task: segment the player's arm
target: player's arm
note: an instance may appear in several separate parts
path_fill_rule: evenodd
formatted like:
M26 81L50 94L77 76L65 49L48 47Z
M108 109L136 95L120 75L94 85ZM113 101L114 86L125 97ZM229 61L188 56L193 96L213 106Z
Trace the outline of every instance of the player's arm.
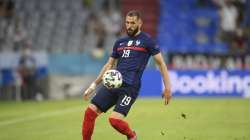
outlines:
M116 62L117 59L116 59L112 57L110 57L106 64L105 64L99 74L94 82L94 83L98 85L102 80L102 77L105 72L113 67L113 66Z
M88 87L84 93L84 99L87 100L88 100L91 95L95 89L98 84L101 83L103 74L108 70L111 69L116 62L117 59L116 59L112 57L110 57L106 64L105 64L97 77L92 84Z
M166 105L170 102L171 96L170 82L168 72L168 70L162 55L163 54L159 53L155 55L154 54L154 59L160 70L161 74L162 75L165 88L162 96L164 97L165 101L165 105Z

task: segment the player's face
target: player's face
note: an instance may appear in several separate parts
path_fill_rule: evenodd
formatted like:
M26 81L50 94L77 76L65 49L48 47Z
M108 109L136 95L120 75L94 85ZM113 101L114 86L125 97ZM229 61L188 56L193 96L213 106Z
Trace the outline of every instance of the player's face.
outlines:
M126 16L126 21L125 25L126 23L126 28L128 36L135 36L136 34L140 29L141 23L140 19L137 18L139 17L133 16Z

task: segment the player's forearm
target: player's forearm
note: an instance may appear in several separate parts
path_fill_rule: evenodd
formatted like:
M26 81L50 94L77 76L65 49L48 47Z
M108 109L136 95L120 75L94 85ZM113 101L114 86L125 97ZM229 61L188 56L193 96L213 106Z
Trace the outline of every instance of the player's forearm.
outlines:
M159 66L159 68L163 78L164 85L166 89L170 89L170 82L169 78L168 71L166 64L163 62L158 64Z
M110 64L105 64L99 74L94 82L97 86L100 82L101 84L103 74L108 70L112 68L112 65Z
M154 56L154 58L160 70L161 74L162 75L165 88L170 90L170 82L169 78L168 71L167 67L161 53L157 54Z
M102 79L103 76L106 71L112 68L115 63L116 63L117 59L116 59L112 57L110 57L108 61L103 67L96 79L92 84L97 85L100 83L101 83Z

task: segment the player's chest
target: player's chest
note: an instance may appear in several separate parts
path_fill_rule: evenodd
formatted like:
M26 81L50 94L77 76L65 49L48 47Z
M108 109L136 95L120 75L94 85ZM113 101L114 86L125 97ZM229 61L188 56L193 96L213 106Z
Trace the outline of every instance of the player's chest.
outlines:
M126 40L128 41L124 41L120 43L119 44L119 45L117 49L118 53L121 59L122 58L129 58L140 57L142 55L146 55L147 53L146 45L143 41L139 40Z

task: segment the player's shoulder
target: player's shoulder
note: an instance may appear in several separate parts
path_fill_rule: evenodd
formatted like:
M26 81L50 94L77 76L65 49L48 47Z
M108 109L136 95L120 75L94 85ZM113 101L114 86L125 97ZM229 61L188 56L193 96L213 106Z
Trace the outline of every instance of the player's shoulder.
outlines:
M141 32L142 36L148 39L152 39L152 37L149 33L143 32Z
M151 44L155 42L154 38L149 34L145 32L143 32L141 33L141 37L147 44Z
M119 37L115 42L117 43L115 44L120 43L127 41L128 39L128 37L126 36L123 36Z
M141 38L146 42L148 43L153 42L154 42L154 41L153 37L149 34L145 32L142 32L141 34Z

